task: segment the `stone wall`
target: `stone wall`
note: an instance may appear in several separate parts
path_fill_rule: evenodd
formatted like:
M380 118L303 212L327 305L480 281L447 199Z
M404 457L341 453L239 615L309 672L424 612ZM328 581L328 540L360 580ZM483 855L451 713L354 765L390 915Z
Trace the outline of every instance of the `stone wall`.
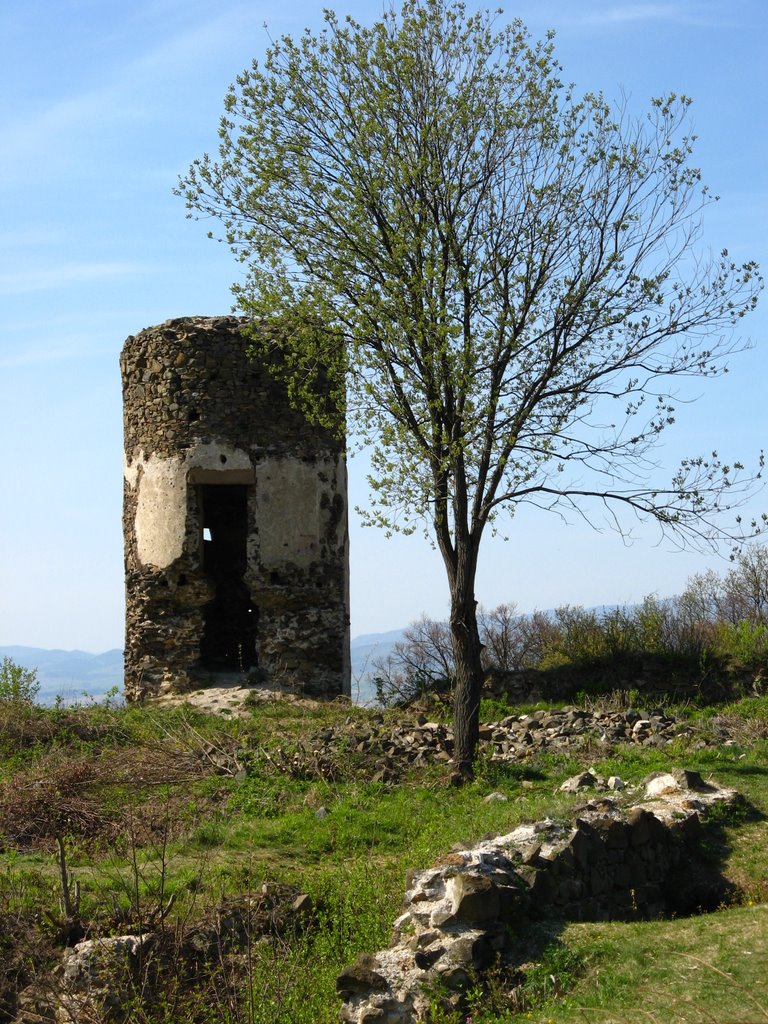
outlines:
M347 498L343 444L323 430L312 426L289 404L285 389L265 367L249 360L241 318L181 317L127 338L121 357L125 447L123 524L125 544L126 609L125 690L129 700L195 687L224 673L254 673L322 697L350 693Z
M395 921L391 947L361 958L338 976L337 989L343 1001L340 1018L347 1024L407 1024L428 1019L431 991L442 991L452 1006L461 1005L461 993L473 984L478 973L491 966L529 926L532 919L548 917L564 920L648 919L670 912L683 913L698 909L703 900L723 898L714 881L700 882L696 873L702 816L713 802L736 800L736 792L705 783L695 772L678 771L672 774L657 773L646 781L640 804L607 795L587 803L570 823L547 820L517 827L511 834L485 840L473 848L451 852L427 869L410 874L402 915ZM568 782L565 788L576 792L584 781L581 777Z
M645 655L619 655L580 664L576 663L542 669L529 668L503 672L496 670L489 671L484 684L485 695L498 699L505 699L511 704L544 701L574 700L581 693L599 695L617 691L636 690L645 701L671 697L681 700L688 698L710 701L733 699L741 694L753 692L760 673L712 656L704 666L696 657L656 654L650 653Z

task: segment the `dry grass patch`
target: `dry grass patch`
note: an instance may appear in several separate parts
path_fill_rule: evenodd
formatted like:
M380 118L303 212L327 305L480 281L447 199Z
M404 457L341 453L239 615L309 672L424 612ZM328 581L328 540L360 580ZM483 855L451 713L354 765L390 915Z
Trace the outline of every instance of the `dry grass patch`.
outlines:
M171 744L153 744L148 746L107 748L100 753L73 757L65 750L58 751L29 768L0 783L0 833L6 846L19 850L50 849L53 838L64 835L100 844L117 842L125 833L126 810L130 811L144 842L154 833L153 820L161 817L166 824L180 818L181 807L190 799L186 786L220 770L206 756Z

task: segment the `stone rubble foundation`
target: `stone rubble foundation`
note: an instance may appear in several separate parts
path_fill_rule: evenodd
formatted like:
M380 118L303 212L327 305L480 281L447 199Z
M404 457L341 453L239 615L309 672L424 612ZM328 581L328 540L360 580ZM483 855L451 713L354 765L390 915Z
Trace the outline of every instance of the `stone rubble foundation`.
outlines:
M704 782L696 772L656 773L647 779L641 803L623 807L613 795L587 803L570 824L546 820L520 826L510 833L452 853L410 876L402 914L396 919L390 948L362 957L338 976L336 988L343 1001L341 1020L347 1024L410 1024L427 1019L432 989L460 995L483 970L493 965L533 919L544 917L583 921L650 919L672 912L693 911L702 893L690 888L702 820L712 804L738 800L737 792ZM581 791L588 783L581 775L572 781L571 791Z

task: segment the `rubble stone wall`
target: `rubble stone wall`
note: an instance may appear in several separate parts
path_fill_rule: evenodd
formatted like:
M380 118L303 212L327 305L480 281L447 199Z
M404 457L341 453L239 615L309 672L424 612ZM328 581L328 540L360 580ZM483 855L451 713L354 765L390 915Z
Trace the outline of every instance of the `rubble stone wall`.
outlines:
M657 773L647 779L641 803L627 804L612 796L588 802L570 823L545 820L520 826L512 832L445 855L430 868L410 874L402 912L395 922L391 945L373 955L363 955L339 975L336 988L342 1000L341 1020L348 1024L412 1024L429 1019L430 991L447 992L450 1006L460 1004L461 995L481 972L498 960L537 917L584 921L649 919L669 913L697 911L704 900L720 898L716 882L699 883L695 867L700 860L701 822L712 803L736 801L737 793L703 781L695 772L677 771L671 774Z
M125 546L126 611L125 690L129 700L197 687L221 669L228 672L253 670L280 683L293 683L316 697L350 693L347 497L343 444L322 429L312 426L290 405L284 388L264 366L249 360L241 318L181 317L127 338L121 357L125 446L123 523ZM215 567L206 564L205 502L221 506L222 487L231 491L236 523L240 501L245 522L242 551L235 551L232 591L249 618L243 644L230 637L212 636L221 650L212 670L203 654L204 636L229 629L225 602L217 613L219 626L211 626L211 609L223 598Z

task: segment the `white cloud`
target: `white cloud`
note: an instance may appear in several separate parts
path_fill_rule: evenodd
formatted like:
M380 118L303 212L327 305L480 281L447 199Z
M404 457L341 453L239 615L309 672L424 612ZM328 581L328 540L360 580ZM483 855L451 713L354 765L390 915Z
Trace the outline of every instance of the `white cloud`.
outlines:
M707 13L700 3L697 7L687 3L622 3L612 5L602 12L597 12L589 19L594 23L611 23L615 24L659 21L692 24L711 24L711 12Z
M30 224L32 225L20 225L14 229L0 231L0 250L10 251L25 248L34 248L59 244L66 238L62 230L46 225Z
M133 60L122 70L121 77L124 82L135 81L135 76L149 73L154 76L169 77L182 69L188 76L190 67L200 66L201 62L208 64L214 57L218 62L228 46L236 45L256 32L263 22L263 15L258 9L248 5L236 5L226 9L223 14L167 38L158 45ZM233 67L230 73L235 74L241 68ZM258 43L255 37L252 43Z
M4 330L0 340L0 370L10 370L65 362L72 359L89 358L111 355L116 358L115 338L121 335L98 325L89 327L73 328L67 331L41 331L35 332Z
M235 3L227 6L223 13L201 21L188 20L191 12L176 10L174 2L152 32L145 23L138 32L125 23L112 39L94 36L88 70L89 87L63 95L44 107L34 101L16 104L0 123L0 159L5 187L27 186L33 181L53 181L69 173L92 173L94 159L111 152L125 127L153 120L164 107L157 95L184 91L185 83L218 65L228 66L228 51L238 51L224 85L240 68L243 40L252 39L257 43L257 28L263 23L263 10L257 5ZM186 115L185 108L179 107L178 116ZM98 87L93 87L94 78L98 78Z
M81 140L84 133L108 119L113 124L119 117L119 109L107 90L95 92L87 92L60 100L43 109L25 111L14 119L5 122L0 128L0 164L4 169L4 184L6 188L16 184L25 187L40 180L49 181L60 179L67 169L80 166L92 157L86 152Z
M56 267L38 268L0 273L0 295L16 295L95 283L104 280L132 276L147 272L147 268L134 264L123 262L95 262L91 263L67 263Z
M19 349L7 355L0 356L0 370L10 370L26 366L49 364L53 362L59 362L89 354L93 349L81 338L72 338L59 341L55 344L42 345Z

